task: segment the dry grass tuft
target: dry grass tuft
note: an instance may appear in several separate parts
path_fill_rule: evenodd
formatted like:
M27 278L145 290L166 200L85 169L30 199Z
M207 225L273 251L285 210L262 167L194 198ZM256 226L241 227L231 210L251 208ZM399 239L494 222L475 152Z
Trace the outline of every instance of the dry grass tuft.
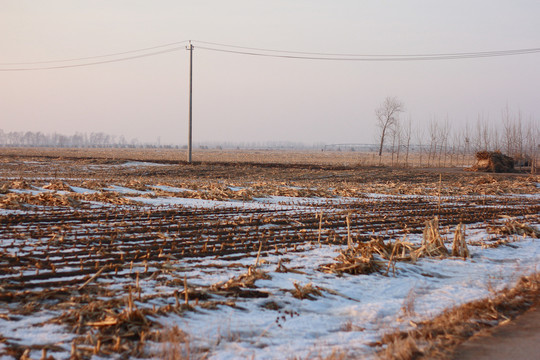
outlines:
M202 360L208 358L208 353L203 351L198 350L192 346L190 335L176 326L172 327L160 332L156 340L162 343L161 350L156 355L157 358L165 360Z
M417 294L415 288L411 288L404 300L401 309L402 311L405 316L412 316L416 315L415 308L415 304L417 296Z
M378 342L372 345L383 349L378 353L380 359L395 359L403 360L424 358L422 359L448 358L457 346L479 331L495 326L502 322L508 321L523 313L540 302L540 272L529 276L523 276L513 288L504 290L493 297L472 302L450 309L433 319L417 324L416 328L407 332L399 332L387 334Z
M416 343L412 338L406 336L403 338L395 338L386 344L386 348L383 352L379 353L379 358L383 359L404 360L413 360L422 358L424 354L418 347Z
M340 360L351 359L351 357L347 352L340 350L338 350L334 349L330 354L326 355L314 355L310 354L305 357L300 357L296 356L294 357L288 358L286 359L293 360Z

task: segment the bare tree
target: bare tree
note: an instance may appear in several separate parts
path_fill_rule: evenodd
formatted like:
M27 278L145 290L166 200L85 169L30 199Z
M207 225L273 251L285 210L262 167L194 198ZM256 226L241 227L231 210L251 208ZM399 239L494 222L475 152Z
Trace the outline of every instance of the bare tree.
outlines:
M502 111L502 120L504 133L503 133L505 152L508 156L512 156L512 152L515 141L513 135L513 119L510 113L508 103Z
M446 162L448 145L448 140L450 133L450 127L448 117L447 117L443 124L439 127L438 137L439 147L439 156L438 161L439 165L437 166L441 167L441 159L443 152L444 154L444 158L442 164L443 168L444 167L446 166Z
M405 166L408 166L409 155L410 145L411 136L412 120L410 115L409 115L407 124L404 128L403 133L403 141L405 144L406 155L405 156Z
M535 174L537 165L537 154L540 147L539 141L540 135L540 130L538 121L536 121L531 117L528 123L526 123L525 128L524 146L526 154L523 160L525 160L531 169L531 174Z
M459 165L459 160L463 141L461 133L457 130L454 129L452 132L452 149L450 162L450 166L455 165Z
M391 165L394 166L394 155L396 155L396 165L399 165L399 161L401 142L401 126L399 121L396 121L396 122L392 128L390 129L391 133L392 143L391 151L392 155L391 161Z
M476 132L475 137L476 135L475 143L476 147L475 151L493 151L493 132L491 128L489 118L484 115L479 113L477 118L476 127Z
M425 149L424 148L423 140L425 139L425 128L420 125L418 125L416 129L415 136L419 154L419 165L421 168L422 164L422 157Z
M438 143L439 135L438 137L439 131L439 126L437 121L434 117L430 120L429 127L429 138L430 140L428 157L427 164L428 168L431 165L430 161L431 159L434 164L436 158Z
M387 97L381 105L375 111L377 119L377 127L379 127L381 132L380 135L379 159L381 159L385 138L388 131L393 129L396 125L399 117L399 113L404 111L404 105L395 97Z
M466 161L466 155L467 157L472 154L471 153L471 141L472 143L471 135L471 131L469 127L469 124L467 123L464 130L463 131L464 144L463 157L463 161L462 159L463 164L469 165L469 161Z

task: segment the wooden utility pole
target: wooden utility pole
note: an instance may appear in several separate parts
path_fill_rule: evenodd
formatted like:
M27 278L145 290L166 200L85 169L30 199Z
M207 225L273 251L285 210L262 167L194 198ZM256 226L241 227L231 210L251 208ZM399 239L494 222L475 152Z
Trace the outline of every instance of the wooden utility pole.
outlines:
M188 157L187 159L188 163L192 163L192 70L193 50L193 46L190 40L188 48L190 55L189 78L189 120L188 141Z

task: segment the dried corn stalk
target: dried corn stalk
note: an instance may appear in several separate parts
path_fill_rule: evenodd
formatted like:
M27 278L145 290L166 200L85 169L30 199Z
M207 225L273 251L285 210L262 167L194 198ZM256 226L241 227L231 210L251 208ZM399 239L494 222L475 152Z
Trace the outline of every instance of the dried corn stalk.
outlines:
M302 286L298 283L294 282L294 289L290 291L294 298L301 299L301 300L306 299L311 300L315 300L315 297L322 296L322 294L320 290L316 287L314 287L312 283L308 283L307 285L303 286Z
M45 193L33 194L17 193L9 193L7 196L0 198L0 208L21 208L25 205L57 206L76 207L80 206L80 203L74 197L70 196L47 192Z
M6 183L4 183L0 188L0 194L5 194L9 193L9 185Z
M373 252L363 248L363 246L359 246L358 248L344 250L336 259L335 263L321 265L319 269L324 272L329 273L341 274L346 273L355 275L362 274L368 274L379 271L382 265L382 264L374 259Z
M255 281L261 279L270 279L270 276L265 272L254 267L250 266L246 274L242 274L237 277L232 278L225 282L214 284L209 288L214 291L225 290L236 288L251 288L255 287Z
M43 189L59 191L72 191L71 187L65 183L60 181L55 181L43 186Z
M535 238L540 238L540 231L527 224L518 222L517 220L508 220L503 226L499 227L492 227L488 228L489 232L501 235L515 235L513 234L520 235L529 236Z
M10 187L12 189L17 189L21 190L26 189L31 189L31 186L24 180L17 180L11 182Z
M422 244L420 248L416 250L416 258L427 256L431 257L436 256L448 256L448 251L445 246L442 238L439 232L438 227L438 218L436 217L432 220L425 222L426 226L423 232Z
M466 258L470 256L470 255L465 238L465 227L461 222L456 228L454 238L452 249L452 256L456 256Z

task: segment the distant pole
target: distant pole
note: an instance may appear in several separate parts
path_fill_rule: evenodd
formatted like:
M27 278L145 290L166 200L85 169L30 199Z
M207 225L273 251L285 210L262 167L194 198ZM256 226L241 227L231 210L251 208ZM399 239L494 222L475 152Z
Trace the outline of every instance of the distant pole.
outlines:
M192 163L192 70L193 50L193 46L190 40L188 48L190 55L189 78L189 115L188 146L188 157L187 159L188 163Z

